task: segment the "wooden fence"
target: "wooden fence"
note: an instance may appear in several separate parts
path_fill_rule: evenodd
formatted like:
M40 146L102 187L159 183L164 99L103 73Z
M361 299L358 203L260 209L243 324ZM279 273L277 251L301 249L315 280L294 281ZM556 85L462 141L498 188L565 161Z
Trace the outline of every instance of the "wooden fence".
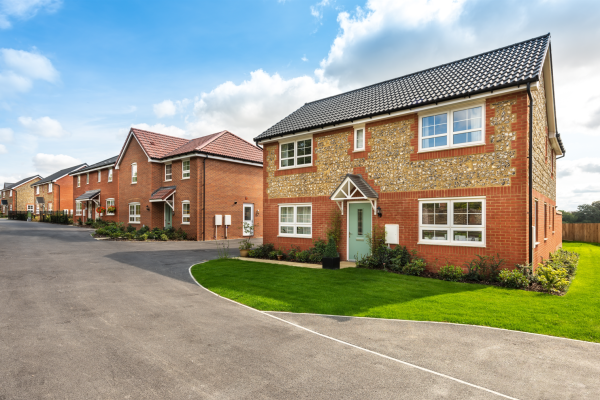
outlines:
M568 241L578 241L590 243L600 243L600 223L563 223L562 226L563 233L562 236L563 240Z

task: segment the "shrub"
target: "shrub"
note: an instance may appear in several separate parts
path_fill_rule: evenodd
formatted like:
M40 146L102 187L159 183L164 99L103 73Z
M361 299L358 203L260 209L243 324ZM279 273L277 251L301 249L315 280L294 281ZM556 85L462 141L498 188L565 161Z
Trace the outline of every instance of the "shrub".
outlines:
M548 263L557 268L562 268L566 270L568 275L571 276L576 273L579 257L578 253L566 251L562 249L558 249L558 250L550 255L550 259Z
M405 266L411 261L411 256L409 252L405 246L397 246L391 251L389 265L392 270L401 272Z
M488 256L476 255L477 258L465 264L467 271L465 275L465 279L477 281L484 280L496 281L502 265L505 261L498 256Z
M251 250L254 245L251 243L249 238L248 238L241 241L239 247L240 250Z
M550 265L546 265L540 264L536 271L536 275L539 283L546 292L551 293L556 293L565 291L569 285L568 274L566 269L562 268L555 268Z
M326 233L326 234L329 239L333 239L337 246L340 242L342 237L342 217L340 211L336 208L332 208L329 217L329 222L328 224L329 228Z
M160 236L160 240L164 241L168 241L169 239L167 235L165 234L161 234Z
M94 223L94 221L90 219L88 219L87 221L86 219L85 225L90 226Z
M255 258L262 258L264 259L269 258L269 253L273 251L274 251L274 244L268 243L266 243L259 246L254 250Z
M318 253L314 252L316 253L309 253L308 261L311 263L316 264L318 264L322 262L322 258L323 258L322 254Z
M530 283L536 283L537 281L537 276L534 274L532 265L530 264L517 264L515 267L516 271L517 270L523 275L527 278Z
M523 289L529 287L530 282L527 276L517 269L512 270L504 269L500 271L498 276L498 280L502 286L510 288Z
M401 272L408 275L413 275L417 276L422 274L426 267L426 263L423 259L419 258L415 258L406 264L401 268Z
M272 251L268 253L268 258L271 259L277 259L277 253L278 255L277 251Z
M138 235L142 235L150 231L149 227L148 226L144 226L138 230L137 233Z
M295 261L297 258L297 253L301 252L300 251L300 249L296 246L291 246L291 247L287 255L287 259L291 261Z
M127 232L123 234L123 238L124 237L127 239L131 240L135 238L135 234L131 232Z
M257 258L256 250L249 250L248 257L255 258Z
M147 235L147 239L154 239L156 238L155 234L151 231L146 234Z
M455 282L459 281L463 279L464 275L462 268L452 265L447 264L441 267L438 273L439 278L443 280Z
M301 251L296 254L296 260L299 262L309 262L310 252L306 250L303 251Z
M136 231L136 227L131 225L130 223L127 227L126 231L129 233L132 233Z
M140 241L141 240L144 241L148 240L148 234L143 234L138 237Z
M311 254L318 254L322 256L325 252L328 244L325 240L321 239L320 239L313 241L313 247L309 250Z
M336 258L340 255L339 254L337 250L336 240L332 237L330 237L324 252L323 254L323 258Z

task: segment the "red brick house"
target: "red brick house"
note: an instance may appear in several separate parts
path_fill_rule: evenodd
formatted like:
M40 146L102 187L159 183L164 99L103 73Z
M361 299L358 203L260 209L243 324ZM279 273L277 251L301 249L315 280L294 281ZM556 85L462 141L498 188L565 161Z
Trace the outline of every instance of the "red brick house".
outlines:
M33 191L33 196L35 199L35 209L36 215L40 211L67 211L71 214L74 210L73 193L73 180L69 174L77 170L87 167L87 164L82 164L60 170L30 185Z
M254 139L264 147L264 240L285 248L295 245L305 249L317 238L325 238L330 213L336 209L343 214L343 237L339 249L342 259L352 260L369 252L366 238L374 224L385 226L388 244L416 249L434 271L446 262L461 266L478 255L499 255L509 266L531 262L537 263L562 244L561 215L556 209L556 159L565 153L557 128L550 42L550 34L433 68L306 104Z
M0 192L0 200L1 210L3 214L7 214L10 211L34 211L34 199L33 192L30 187L30 184L38 181L42 179L40 175L35 175L23 179L15 183L5 183L3 188Z
M110 158L84 168L76 170L70 174L71 176L73 188L73 204L75 204L75 213L74 220L76 223L80 217L83 223L89 219L94 220L101 217L104 220L116 222L119 220L118 209L112 213L110 207L116 207L118 198L118 191L119 185L118 176L118 172L115 168L115 164L118 156ZM104 207L106 212L101 214L96 211L100 207Z
M190 237L199 240L208 240L228 238L242 238L250 233L243 230L244 222L255 226L254 233L256 237L262 237L262 159L262 149L226 131L189 140L131 128L114 168L118 170L119 192L117 203L118 220L126 224L161 228L170 227L183 229Z

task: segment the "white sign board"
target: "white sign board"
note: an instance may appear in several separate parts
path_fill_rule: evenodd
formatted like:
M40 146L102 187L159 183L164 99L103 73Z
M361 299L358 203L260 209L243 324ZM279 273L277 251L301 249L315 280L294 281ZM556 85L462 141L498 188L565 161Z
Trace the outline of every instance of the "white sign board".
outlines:
M386 243L389 244L395 244L395 245L399 244L399 225L397 224L386 224L385 226L386 238Z

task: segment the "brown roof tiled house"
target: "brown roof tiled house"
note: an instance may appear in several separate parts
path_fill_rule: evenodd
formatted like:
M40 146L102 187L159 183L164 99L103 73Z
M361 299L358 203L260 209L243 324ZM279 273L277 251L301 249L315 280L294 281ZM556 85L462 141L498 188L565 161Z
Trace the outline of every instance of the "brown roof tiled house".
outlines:
M84 163L78 165L63 169L56 172L31 184L31 188L34 200L36 215L40 211L64 211L72 214L74 209L73 194L73 178L68 174L88 166Z
M353 260L369 253L368 236L375 225L385 228L390 246L402 245L417 250L433 271L446 263L462 266L480 255L499 255L510 268L516 264L538 263L562 245L561 214L556 208L556 159L565 153L557 126L550 41L549 34L534 39L306 104L254 139L264 147L264 241L286 248L293 246L310 247L314 239L326 237L330 214L335 210L343 215L342 238L338 250L343 259Z
M208 240L228 238L241 238L251 233L243 231L244 222L254 226L254 236L262 237L262 149L227 131L221 132L190 140L132 128L115 163L115 168L118 172L119 193L116 203L118 220L127 225L182 229L192 238L199 240Z
M118 155L81 169L79 169L71 173L73 189L73 201L75 208L75 213L74 220L76 223L80 219L83 224L89 219L94 220L101 217L103 220L117 222L119 218L118 212L111 207L116 207L118 196L118 190L119 186L118 177L118 171L114 169ZM105 213L97 213L100 207L105 209Z
M34 211L34 199L33 192L31 189L30 184L41 180L41 176L35 175L23 179L15 183L5 183L3 188L0 191L0 201L2 213L6 214L10 211Z

